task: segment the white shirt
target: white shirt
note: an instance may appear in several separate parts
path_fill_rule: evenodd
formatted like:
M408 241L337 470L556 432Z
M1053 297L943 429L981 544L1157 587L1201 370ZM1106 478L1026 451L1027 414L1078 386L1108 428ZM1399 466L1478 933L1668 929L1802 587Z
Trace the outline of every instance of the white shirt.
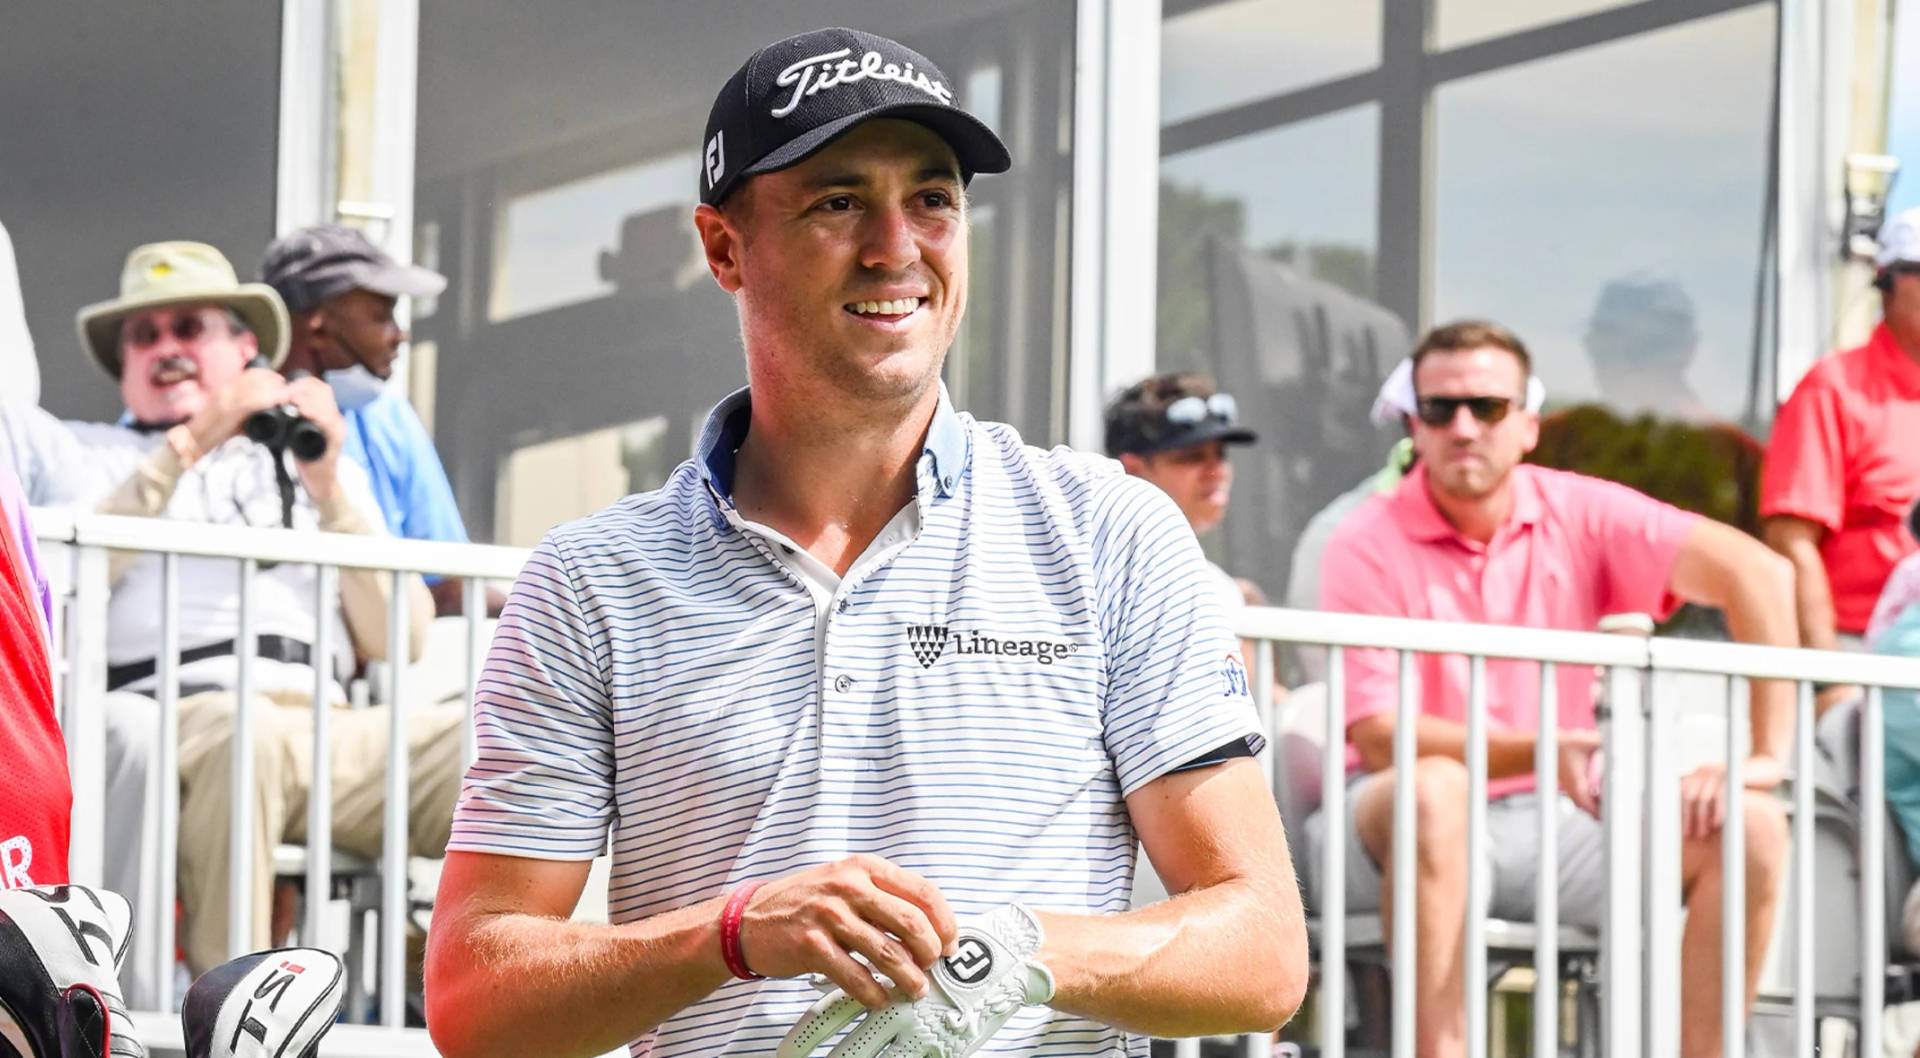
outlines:
M920 460L917 498L840 578L797 570L812 559L770 530L743 521L730 503L732 459L748 420L745 390L714 410L696 459L677 468L666 486L550 532L523 572L504 611L476 696L479 757L467 774L449 848L565 861L592 858L612 843L611 918L626 923L713 897L746 880L771 878L858 852L876 853L934 880L963 917L1018 899L1038 908L1090 914L1128 909L1136 839L1122 798L1155 778L1240 737L1261 743L1239 656L1190 528L1165 494L1100 456L1025 447L1010 427L977 423L942 400ZM635 1043L636 1055L767 1054L815 996L801 980L728 984ZM997 1055L1144 1055L1145 1042L1068 1014L1039 1009L1022 1012L980 1052Z
M0 407L0 442L7 442L31 504L92 507L128 477L155 448L165 443L160 435L120 425L59 421L39 408ZM269 450L238 435L200 458L183 473L162 516L166 519L225 525L281 526L280 496ZM239 564L236 560L182 556L179 560L179 639L182 650L235 638L238 630ZM162 558L147 552L134 559L113 590L108 610L108 662L115 665L154 658L160 641ZM260 569L253 582L255 635L279 635L313 645L317 623L314 608L317 572L312 565L287 563ZM316 677L310 666L256 658L252 685L259 692L313 693ZM375 535L387 534L364 470L343 458L337 463L340 486ZM235 688L238 683L238 658L228 654L181 666L180 683ZM331 638L335 677L351 672L354 658L344 622L336 610ZM294 475L293 529L317 531L319 513ZM118 688L152 694L156 676ZM345 700L336 681L331 694Z

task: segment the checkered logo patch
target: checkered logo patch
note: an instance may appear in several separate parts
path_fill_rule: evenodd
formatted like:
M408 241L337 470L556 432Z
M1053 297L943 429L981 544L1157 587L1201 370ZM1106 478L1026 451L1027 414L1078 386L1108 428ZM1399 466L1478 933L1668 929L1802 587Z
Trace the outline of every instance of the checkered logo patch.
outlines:
M924 668L930 668L939 658L945 650L949 636L948 627L941 625L908 625L909 643L915 657Z

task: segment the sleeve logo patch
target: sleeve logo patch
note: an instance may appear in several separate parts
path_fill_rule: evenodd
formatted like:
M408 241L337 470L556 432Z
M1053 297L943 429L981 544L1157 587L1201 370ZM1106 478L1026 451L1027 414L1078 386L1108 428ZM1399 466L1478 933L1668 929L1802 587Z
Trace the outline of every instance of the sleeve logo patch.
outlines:
M1223 695L1229 697L1251 697L1250 682L1242 659L1237 652L1230 652L1225 655L1222 665L1221 672L1223 683Z

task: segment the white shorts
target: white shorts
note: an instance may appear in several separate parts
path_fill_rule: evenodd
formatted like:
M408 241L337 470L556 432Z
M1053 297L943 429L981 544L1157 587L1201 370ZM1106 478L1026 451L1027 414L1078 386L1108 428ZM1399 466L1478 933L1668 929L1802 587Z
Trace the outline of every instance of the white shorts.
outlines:
M1534 917L1538 863L1538 793L1530 791L1498 798L1488 804L1486 852L1492 870L1488 914L1496 918L1529 922ZM1603 825L1562 794L1555 797L1557 811L1559 924L1601 927L1606 904L1605 842ZM1365 848L1349 811L1346 839L1345 887L1347 912L1361 913L1380 909L1382 881L1379 866ZM1327 832L1325 812L1316 811L1304 824L1308 863L1304 879L1310 907L1319 907L1318 890ZM1359 775L1349 783L1347 805L1351 810L1356 792L1372 775Z

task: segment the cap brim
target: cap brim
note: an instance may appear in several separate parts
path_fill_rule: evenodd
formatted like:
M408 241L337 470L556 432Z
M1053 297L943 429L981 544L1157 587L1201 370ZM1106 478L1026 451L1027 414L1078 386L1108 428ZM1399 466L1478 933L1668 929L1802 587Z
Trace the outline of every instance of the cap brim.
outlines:
M276 370L285 359L289 346L289 317L283 302L271 286L263 283L245 283L235 288L195 291L180 291L160 297L114 299L85 307L76 314L76 325L81 344L109 376L119 380L121 372L119 341L121 324L127 316L136 311L186 304L210 303L232 308L245 321L256 338L260 352Z
M440 294L447 287L447 278L440 274L419 266L395 264L380 267L355 282L356 287L391 296L431 297Z
M789 141L741 171L741 176L777 171L798 164L859 124L882 118L907 120L923 125L942 137L953 150L965 177L980 173L1001 173L1011 168L1011 157L1005 146L993 131L972 115L955 107L924 103L897 103L881 106L823 124Z
M1257 433L1242 426L1214 421L1205 421L1195 425L1190 429L1162 439L1153 445L1135 450L1135 454L1144 455L1154 454L1216 441L1226 444L1251 444L1257 442Z

